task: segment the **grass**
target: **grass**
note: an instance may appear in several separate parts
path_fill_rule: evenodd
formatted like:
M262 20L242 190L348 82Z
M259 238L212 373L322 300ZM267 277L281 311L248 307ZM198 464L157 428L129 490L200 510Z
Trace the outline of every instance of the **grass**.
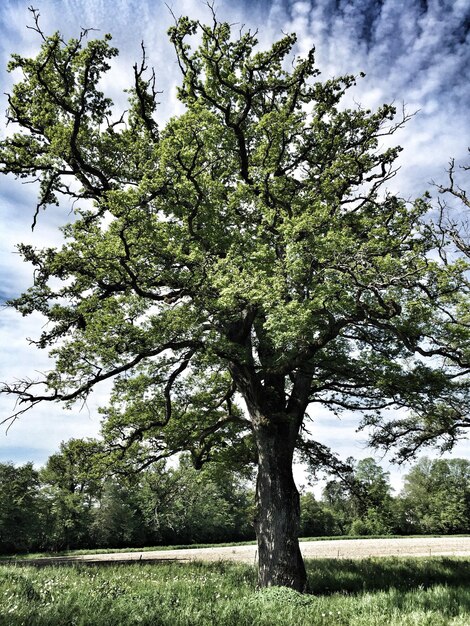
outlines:
M253 626L396 626L470 626L470 560L461 558L391 558L359 560L316 560L307 562L310 593L305 595L283 588L272 588L256 592L256 572L252 566L225 562L181 564L177 563L141 564L101 567L39 568L0 566L0 625L5 626L195 626Z

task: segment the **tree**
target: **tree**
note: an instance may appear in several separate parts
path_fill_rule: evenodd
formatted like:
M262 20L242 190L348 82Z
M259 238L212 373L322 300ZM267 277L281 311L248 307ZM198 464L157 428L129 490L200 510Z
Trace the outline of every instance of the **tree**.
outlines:
M420 401L467 393L463 383L451 379L452 367L435 368L422 362L423 346L432 346L438 301L458 288L452 270L429 258L433 240L419 224L428 207L424 199L409 204L381 189L392 176L399 148L380 149L381 140L403 126L407 115L395 122L395 107L386 104L375 111L344 108L343 96L356 82L354 75L319 82L313 51L286 68L296 37L288 34L266 51L257 51L256 33L246 31L232 39L230 26L215 19L207 26L183 17L168 31L183 76L178 95L187 109L160 129L156 121L157 94L154 74L147 71L144 48L142 62L134 66L134 84L129 91L129 111L113 118L111 101L99 90L99 80L118 51L110 46L110 36L86 43L86 32L66 43L58 34L44 36L35 13L35 27L43 41L36 59L13 55L9 70L22 69L23 75L9 97L8 120L21 128L0 144L1 171L41 181L34 223L41 208L73 199L74 221L63 228L65 244L57 249L19 245L20 252L35 268L35 285L11 303L23 315L39 310L50 323L37 341L38 348L51 348L56 366L41 379L6 383L2 391L18 396L24 410L44 401L71 403L85 399L96 384L109 379L116 381L109 406L103 410L103 434L108 451L139 469L186 449L197 468L214 459L257 464L256 513L260 586L284 585L303 590L307 580L299 545L299 495L291 472L294 452L298 446L319 462L333 462L330 454L314 442L303 444L307 406L314 404L374 413L388 407L407 408ZM200 36L200 45L191 49L192 36Z
M251 511L251 495L242 481L233 473L218 464L212 463L198 471L194 469L188 457L183 455L176 469L167 468L164 472L158 473L147 471L143 473L140 494L140 506L145 515L148 526L153 527L159 542L168 544L201 543L213 543L251 539L253 534Z
M10 463L0 463L0 553L7 553L22 551L26 551L37 545L40 541L41 518L43 509L38 474L34 469L32 463L17 467Z
M407 520L414 532L431 533L469 533L470 525L470 461L463 459L439 459L431 460L424 456L405 477L404 487L401 496L407 515Z
M97 460L99 456L100 447L98 443L92 440L71 439L67 443L62 442L58 452L50 456L45 466L40 472L40 477L43 488L43 492L48 502L48 514L47 527L45 531L45 547L56 550L84 547L90 545L90 528L93 520L92 509L101 496L101 492L103 488L103 478L99 474Z
M394 509L388 473L383 470L371 457L356 462L352 459L347 459L351 469L349 473L341 476L339 480L330 480L326 483L323 493L323 500L332 512L334 521L341 534L363 535L378 534L390 534L395 528Z
M149 535L148 529L145 523L144 515L139 506L140 484L133 476L134 480L128 481L109 478L104 485L98 504L93 508L91 526L87 531L95 546L117 548L135 546L144 546Z
M321 503L316 501L313 493L308 492L300 496L301 517L300 522L300 534L302 537L323 536L327 536L334 535L336 530L335 520L332 512L324 507Z
M357 488L356 492L352 494L355 502L356 517L350 530L351 534L388 534L394 531L394 521L393 502L388 472L384 471L371 457L358 461L354 473L354 477Z

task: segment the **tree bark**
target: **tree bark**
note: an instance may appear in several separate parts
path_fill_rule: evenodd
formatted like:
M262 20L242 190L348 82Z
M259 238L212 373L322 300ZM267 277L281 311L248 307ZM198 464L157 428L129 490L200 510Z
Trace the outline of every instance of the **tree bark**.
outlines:
M285 376L265 376L262 384L253 365L244 366L232 362L230 369L235 383L244 397L251 420L254 439L257 447L258 463L258 473L256 491L256 509L255 528L258 544L258 587L285 586L303 592L307 582L306 570L300 550L298 538L300 526L300 500L293 476L293 458L299 431L308 401L308 393L310 389L311 376L302 372L297 376L286 407Z
M277 586L286 586L304 592L306 585L306 572L298 541L300 522L300 497L293 478L292 465L295 441L292 425L289 421L281 422L275 421L255 426L255 435L258 451L258 473L256 493L257 513L255 523L258 545L259 571L258 583L260 587Z

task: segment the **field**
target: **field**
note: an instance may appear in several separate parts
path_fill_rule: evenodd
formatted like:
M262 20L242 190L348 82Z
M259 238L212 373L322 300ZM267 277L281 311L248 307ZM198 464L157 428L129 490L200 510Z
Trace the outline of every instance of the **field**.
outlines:
M441 557L419 558L386 557L356 560L348 559L320 559L307 561L310 594L304 595L285 589L274 588L256 592L256 568L244 563L210 562L109 565L105 566L88 565L36 568L29 566L18 567L6 565L0 567L0 626L123 626L139 625L156 626L312 626L470 626L470 563L469 559Z
M357 538L344 537L309 540L300 540L300 546L304 558L326 559L333 558L350 559L393 556L460 556L470 558L470 536L434 536ZM132 561L147 562L168 560L173 561L233 561L254 564L257 559L257 546L253 542L225 545L164 547L114 551L80 550L57 554L39 554L19 555L18 559L39 565L48 565L82 563L122 563ZM0 561L19 561L14 557L0 557Z

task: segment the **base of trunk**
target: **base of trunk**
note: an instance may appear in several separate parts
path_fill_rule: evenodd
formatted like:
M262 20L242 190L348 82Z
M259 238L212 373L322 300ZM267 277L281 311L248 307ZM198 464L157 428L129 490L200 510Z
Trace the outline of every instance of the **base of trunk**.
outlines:
M297 540L295 545L286 545L284 550L270 551L259 545L259 562L258 585L260 588L272 586L283 586L291 588L301 592L305 592L307 581L306 571L304 563Z

